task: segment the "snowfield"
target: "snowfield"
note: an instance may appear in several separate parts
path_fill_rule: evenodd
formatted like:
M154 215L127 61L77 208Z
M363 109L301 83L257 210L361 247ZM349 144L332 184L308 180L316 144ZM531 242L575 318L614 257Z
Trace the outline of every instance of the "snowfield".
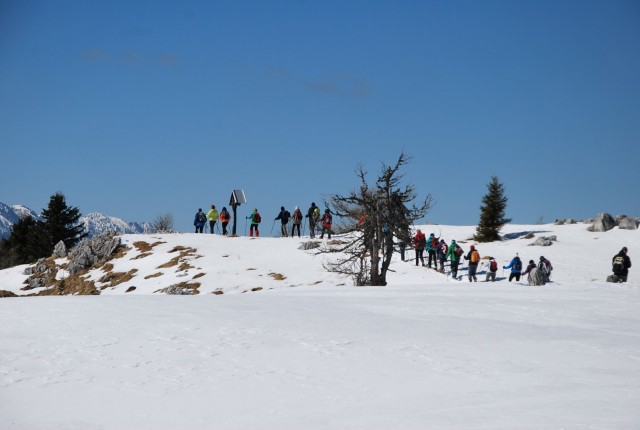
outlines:
M518 252L524 263L543 255L554 264L553 283L533 288L522 282L508 282L500 268L496 283L458 281L410 262L394 261L388 287L358 287L322 270L322 257L297 248L306 238L228 238L194 234L122 236L131 251L112 263L117 273L138 269L132 280L102 290L100 296L60 296L0 299L0 429L487 429L567 429L638 430L640 421L640 268L632 266L627 284L606 284L612 256L626 245L634 265L640 252L640 232L615 229L605 233L589 233L584 225L507 225L503 231L511 239L477 246L482 256L492 255L503 266ZM422 226L422 231L463 242L473 234L474 227ZM24 267L0 271L0 288L21 294ZM170 296L153 292L183 281L200 283L197 296ZM191 268L157 268L176 256L175 246L196 249L184 259ZM534 239L519 238L533 230L536 236L558 236L551 247L528 247ZM157 243L145 258L132 243ZM105 273L89 273L95 281Z

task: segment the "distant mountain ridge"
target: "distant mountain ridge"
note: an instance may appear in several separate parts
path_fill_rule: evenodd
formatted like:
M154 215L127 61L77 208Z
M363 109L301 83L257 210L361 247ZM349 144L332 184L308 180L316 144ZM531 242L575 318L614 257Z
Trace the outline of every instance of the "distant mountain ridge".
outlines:
M128 222L116 217L107 216L101 213L94 212L82 216L80 219L91 237L113 231L119 234L130 234L145 233L149 231L149 223ZM0 202L0 238L5 238L9 236L13 225L23 216L30 216L37 220L41 220L41 218L36 212L31 209L21 205L14 205L10 206Z

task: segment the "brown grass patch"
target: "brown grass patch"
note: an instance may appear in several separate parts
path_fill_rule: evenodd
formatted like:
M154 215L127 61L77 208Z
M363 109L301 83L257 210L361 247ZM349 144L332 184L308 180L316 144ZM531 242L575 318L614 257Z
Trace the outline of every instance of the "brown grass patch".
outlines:
M185 271L194 268L194 266L192 266L188 263L186 262L182 262L176 271Z
M264 289L261 287L254 287L256 288L252 288L251 291L254 292L260 291Z
M109 285L103 286L100 288L103 289L110 287L114 287L120 284L129 281L135 276L135 273L139 270L134 268L127 272L114 272L108 273L102 277L97 281L100 283L109 283Z
M217 295L222 295L225 293L221 290L216 290L212 292L212 294Z
M321 283L324 281L317 281L312 284L312 285L316 285Z
M186 282L180 282L182 283L174 284L169 287L157 290L154 293L162 292L168 294L183 294L185 293L189 295L196 295L200 293L198 288L202 285L197 282L192 283Z
M122 245L120 245L111 255L107 257L106 261L111 261L115 259L123 258L128 252L130 249L129 247Z
M144 241L137 241L133 243L133 246L141 252L148 252L152 250L153 246L148 243Z
M168 262L163 264L157 267L157 269L168 268L178 265L179 261L181 257L179 256L173 258Z
M12 292L5 290L0 290L0 298L13 297L17 297L17 295Z
M199 273L195 275L194 275L192 279L195 279L205 276L205 273Z
M269 273L269 277L270 276L275 280L281 281L287 278L283 275L279 273Z
M136 288L135 286L131 286L124 292L128 293L133 291L137 289Z
M114 267L113 264L109 263L106 263L103 267L102 265L102 270L105 272L110 272L112 271Z
M258 269L254 268L248 268L245 270L250 271L254 271Z
M144 258L148 256L153 255L153 253L151 252L144 252L130 259L132 260L136 260Z
M168 252L171 253L172 253L180 251L187 251L191 253L195 252L196 251L194 248L181 246L177 246Z
M163 272L158 272L153 274L145 276L144 279L149 279L161 276L163 275Z
M72 295L76 294L83 295L99 295L100 293L96 288L94 282L85 280L82 276L77 273L72 275L61 281L55 281L51 288L44 290L37 294L38 296L61 295Z
M530 233L528 234L521 239L531 239L535 237L535 234L534 233Z

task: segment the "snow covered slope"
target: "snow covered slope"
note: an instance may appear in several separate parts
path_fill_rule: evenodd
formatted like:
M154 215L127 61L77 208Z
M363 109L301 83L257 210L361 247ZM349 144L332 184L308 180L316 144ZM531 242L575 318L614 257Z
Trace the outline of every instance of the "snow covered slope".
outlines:
M640 426L640 272L634 265L627 284L606 284L611 256L625 245L633 262L640 253L639 232L614 229L606 233L588 233L584 224L561 226L506 226L511 239L498 243L477 245L482 255L493 255L504 265L517 251L525 261L544 255L554 264L553 282L540 288L506 281L501 269L496 283L455 281L430 269L395 261L389 287L357 288L322 270L322 258L297 249L302 239L234 238L192 234L123 236L131 250L113 263L116 272L138 269L131 281L103 290L101 296L0 299L0 392L2 396L1 429L15 430L34 428L53 430L72 429L278 429L538 430L542 429L637 430ZM201 283L198 296L170 296L152 293L179 280ZM473 233L473 227L423 226L424 231L463 241ZM19 291L24 267L0 271L0 289ZM557 236L557 242L546 248L526 246L534 240L517 238L528 232ZM180 264L159 268L180 253L175 247L194 248ZM147 256L134 243L143 241L153 245Z

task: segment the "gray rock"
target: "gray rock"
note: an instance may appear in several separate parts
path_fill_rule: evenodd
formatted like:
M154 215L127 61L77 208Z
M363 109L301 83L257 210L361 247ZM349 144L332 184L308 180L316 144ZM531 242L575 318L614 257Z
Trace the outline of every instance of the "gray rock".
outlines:
M161 292L170 295L194 295L195 293L193 289L187 288L186 287L174 284L170 286L163 289L157 291L157 292Z
M591 227L588 231L599 232L605 232L610 230L614 228L616 224L615 220L610 214L606 213L600 213L595 218Z
M555 236L544 237L540 237L536 239L533 243L529 244L529 246L551 246L555 240L556 242L558 238L554 235Z
M37 261L35 265L27 267L23 272L24 275L26 275L30 276L36 274L48 274L49 270L45 264L43 258L42 258Z
M70 262L68 266L68 270L71 275L83 269L104 261L120 246L121 242L120 237L110 234L96 236L88 240L81 242L77 247L73 249L69 255Z
M60 240L55 246L53 252L53 256L60 258L66 257L68 252L66 246L62 240Z
M298 249L303 250L308 250L315 249L320 247L320 245L318 242L312 241L308 241L303 243L298 247Z
M631 218L624 216L616 220L619 222L617 222L619 229L632 230L637 230L638 226L638 225L637 221Z

